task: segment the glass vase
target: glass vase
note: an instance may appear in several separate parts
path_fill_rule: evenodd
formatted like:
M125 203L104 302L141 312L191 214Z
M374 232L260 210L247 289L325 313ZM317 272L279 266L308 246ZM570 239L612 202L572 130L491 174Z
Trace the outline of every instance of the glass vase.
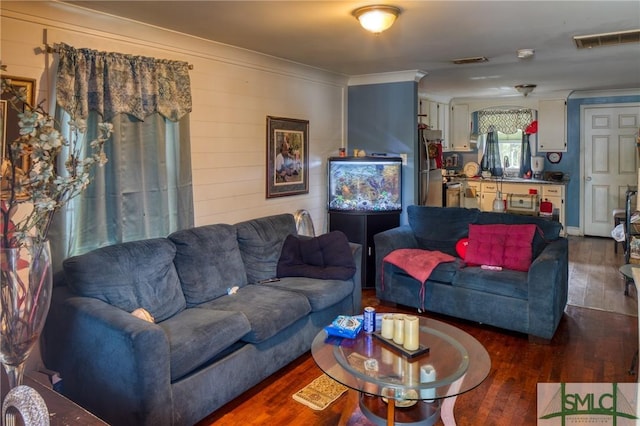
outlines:
M25 363L40 335L49 309L52 289L52 269L49 242L36 242L27 238L18 248L0 248L0 360L8 376L9 388L12 389L22 384Z

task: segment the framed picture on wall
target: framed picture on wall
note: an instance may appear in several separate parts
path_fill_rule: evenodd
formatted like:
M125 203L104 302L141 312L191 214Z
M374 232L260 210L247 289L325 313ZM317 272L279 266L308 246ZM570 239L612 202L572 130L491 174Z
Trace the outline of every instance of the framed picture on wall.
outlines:
M9 143L20 137L20 130L18 125L19 119L18 114L24 111L25 105L18 100L13 100L13 105L8 101L14 96L11 92L2 93L0 99L3 103L2 138L2 149L0 152L3 160L8 157L9 151L8 152ZM20 91L24 94L24 98L31 106L35 106L35 79L2 75L2 80L9 80L12 87ZM21 159L22 163L21 167L24 171L28 169L29 156L26 155Z
M1 160L4 160L4 155L6 147L6 128L7 106L7 100L0 100L0 152L2 156Z
M270 198L293 195L309 193L308 170L309 166L308 151L308 141L309 121L296 119L267 116L267 138L266 197Z

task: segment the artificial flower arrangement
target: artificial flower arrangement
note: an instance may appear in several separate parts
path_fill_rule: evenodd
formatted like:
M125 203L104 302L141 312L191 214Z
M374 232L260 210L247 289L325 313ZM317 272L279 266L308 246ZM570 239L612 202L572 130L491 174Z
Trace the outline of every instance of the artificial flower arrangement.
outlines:
M73 119L69 122L71 138L66 139L55 126L55 121L44 109L41 105L29 105L24 88L13 87L10 79L2 78L1 83L2 92L8 100L8 105L19 112L19 137L12 141L7 141L0 177L0 233L1 237L0 248L18 247L28 235L38 241L45 241L54 213L79 194L88 186L91 180L91 170L96 164L102 166L107 160L103 147L112 132L112 123L99 123L97 138L90 143L91 152L83 152L83 136L86 132L86 122L82 119ZM67 156L64 165L64 169L57 168L57 156L62 153Z
M103 148L112 131L112 124L100 124L97 138L91 142L85 153L83 136L86 132L85 120L73 119L69 122L70 138L66 139L55 126L55 120L39 105L29 105L24 88L16 88L8 78L1 78L1 88L9 107L18 112L19 136L14 140L6 141L0 174L0 361L7 373L10 389L15 390L22 381L25 363L42 329L49 307L52 285L52 269L50 251L47 237L54 213L83 191L91 182L91 170L96 165L102 165L107 161ZM64 167L57 165L60 154L65 156Z

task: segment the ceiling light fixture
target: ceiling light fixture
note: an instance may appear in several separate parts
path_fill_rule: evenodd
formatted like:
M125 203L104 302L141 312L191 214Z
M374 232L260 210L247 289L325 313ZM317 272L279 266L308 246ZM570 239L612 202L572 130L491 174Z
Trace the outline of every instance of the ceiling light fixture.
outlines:
M515 88L518 92L524 95L525 97L533 91L537 86L538 85L532 84L519 84L521 85L516 85Z
M484 57L485 56L481 56L479 57L473 57L456 59L452 60L453 63L457 65L488 62L488 58Z
M518 49L517 52L517 57L520 59L528 59L534 56L535 52L535 50L533 49Z
M400 9L394 6L378 5L372 5L359 8L354 10L352 13L358 20L363 28L375 34L381 33L391 27L400 13Z

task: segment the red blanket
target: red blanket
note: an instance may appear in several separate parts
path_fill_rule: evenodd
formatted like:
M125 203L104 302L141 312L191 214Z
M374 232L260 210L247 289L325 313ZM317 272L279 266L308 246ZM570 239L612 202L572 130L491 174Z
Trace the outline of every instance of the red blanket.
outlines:
M418 249L398 249L393 251L383 258L383 262L390 263L402 269L412 277L421 282L421 288L420 293L422 310L424 310L424 301L425 283L435 268L441 263L455 261L455 257L438 251L433 251ZM381 284L384 290L384 283L382 279Z

